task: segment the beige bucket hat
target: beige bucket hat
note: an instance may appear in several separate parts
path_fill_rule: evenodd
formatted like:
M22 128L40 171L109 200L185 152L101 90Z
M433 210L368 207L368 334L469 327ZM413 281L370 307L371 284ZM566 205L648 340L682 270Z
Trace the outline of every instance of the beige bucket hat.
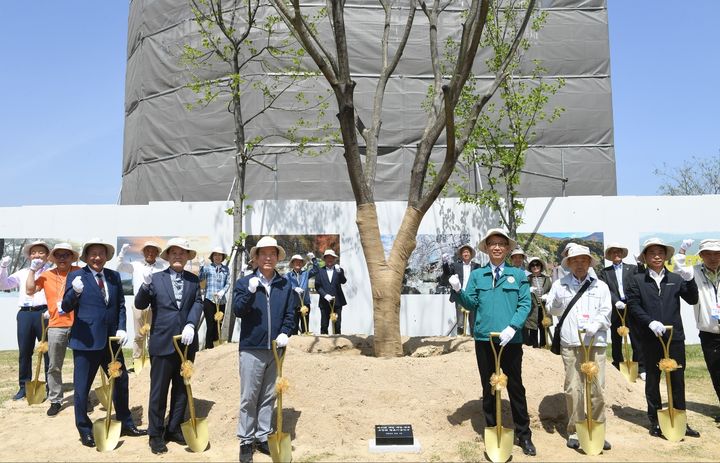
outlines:
M338 258L337 254L332 249L328 249L324 251L323 257L330 256L334 256L332 257Z
M700 242L699 248L699 252L708 251L720 251L720 239L705 239Z
M286 256L286 252L282 247L277 244L277 240L270 236L264 236L259 240L255 246L251 248L249 255L251 260L255 259L257 257L257 253L260 248L269 247L275 247L278 251L278 260L280 261L284 260Z
M38 246L42 246L46 248L48 255L50 252L50 248L48 244L44 241L42 240L37 240L32 242L25 245L22 252L26 259L30 259L30 251L33 247Z
M211 251L209 255L209 259L212 260L213 253L214 254L220 254L223 256L223 260L227 259L228 253L220 246L215 246Z
M463 249L467 249L470 251L471 255L471 259L475 257L476 253L475 249L469 244L463 244L458 248L456 253L459 259L461 257Z
M614 248L619 249L622 251L622 257L623 259L628 256L629 252L628 248L616 242L611 242L611 243L607 245L604 251L604 258L607 260L611 260L611 259L608 254L610 250Z
M541 270L543 273L546 269L546 265L544 261L539 257L530 257L528 261L528 269L531 267L534 262L538 262L541 266Z
M598 263L597 259L592 255L588 247L581 245L576 244L568 249L568 253L566 257L564 257L561 265L567 268L569 259L579 256L589 256L591 260L590 265L592 267L596 266Z
M69 243L64 242L58 243L54 245L53 249L50 251L48 261L55 263L55 255L57 251L68 251L72 253L72 261L77 261L79 257L79 253L73 249Z
M158 243L154 241L150 240L147 240L143 245L141 249L142 250L146 249L144 248L152 247L156 249L158 253L162 253L162 249Z
M482 252L488 254L488 249L486 245L486 242L488 238L494 235L498 235L503 237L507 239L509 243L509 248L513 249L517 247L517 242L509 237L508 233L504 230L500 228L494 228L488 230L482 238L477 248Z
M643 244L639 257L640 262L644 264L646 263L645 258L645 253L648 248L655 245L665 247L666 251L666 260L670 260L675 253L675 249L673 246L669 245L662 241L662 239L655 237L646 240Z
M86 262L87 250L90 246L95 245L101 245L106 248L107 256L107 261L113 258L115 251L115 249L113 245L105 241L101 238L93 238L84 243L80 257L80 261Z
M188 258L191 260L195 258L197 254L196 250L192 249L188 241L183 238L177 237L169 240L166 244L165 248L160 255L160 258L167 261L168 259L168 252L170 248L175 246L188 251L189 255Z

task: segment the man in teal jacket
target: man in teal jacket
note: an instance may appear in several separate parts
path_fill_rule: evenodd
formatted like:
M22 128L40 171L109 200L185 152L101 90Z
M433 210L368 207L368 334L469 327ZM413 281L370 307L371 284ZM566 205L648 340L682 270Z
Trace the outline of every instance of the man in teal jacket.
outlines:
M496 427L496 403L490 382L494 369L494 357L490 342L490 332L499 332L499 346L505 346L501 360L501 368L508 378L507 386L515 428L515 434L524 453L531 456L536 455L536 450L531 438L525 391L522 381L522 328L531 309L531 303L528 280L523 270L505 264L505 259L509 252L517 246L503 229L489 229L481 241L478 248L489 256L490 263L473 271L466 289L462 290L456 274L449 278L449 282L460 303L469 310L475 311L475 322L473 332L475 343L476 358L483 390L483 408L487 427Z

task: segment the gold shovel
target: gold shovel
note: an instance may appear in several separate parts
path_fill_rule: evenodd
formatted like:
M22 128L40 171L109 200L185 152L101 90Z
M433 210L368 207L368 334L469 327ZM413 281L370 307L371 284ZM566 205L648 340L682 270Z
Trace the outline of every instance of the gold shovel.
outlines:
M268 437L268 442L271 455L272 461L276 463L281 462L291 462L292 458L291 451L292 451L290 434L282 432L282 392L285 385L282 380L282 367L285 355L285 350L280 358L277 352L277 345L276 341L272 341L272 346L277 368L277 380L276 384L277 402L277 413L276 417L277 425L277 431Z
M188 445L193 452L202 452L207 449L209 442L209 437L208 424L205 418L197 418L195 414L195 410L190 381L191 379L193 366L191 361L187 360L187 355L188 345L185 345L184 351L181 351L177 341L183 337L180 334L173 336L173 344L181 360L181 372L187 392L190 415L190 419L181 424L181 431Z
M463 314L463 336L469 336L468 331L467 333L468 326L469 312L466 308L461 308L461 310Z
M334 324L337 319L337 314L335 314L334 309L335 302L335 298L333 298L331 304L331 308L330 321L329 326L330 324L330 334L335 334L335 331Z
M621 325L617 330L618 335L622 336L622 342L623 360L620 364L620 372L628 381L633 383L636 382L638 375L638 362L633 362L630 350L630 345L628 337L630 330L626 327L627 308L622 315L620 310L616 308L616 310L621 321Z
M46 340L48 326L45 325L45 320L41 313L41 319L42 333L40 342L36 348L37 356L37 362L34 379L26 383L26 399L29 405L40 404L46 399L46 383L42 381L39 381L40 368L43 361L43 356L48 350L48 344Z
M99 370L99 374L101 378L102 384L94 389L96 396L101 405L107 410L109 406L111 395L109 392L109 387L107 377L101 367Z
M141 333L143 336L141 347L141 353L140 357L134 360L134 370L136 374L139 374L142 370L150 365L150 361L149 357L147 353L147 339L150 328L150 326L147 320L147 316L150 310L144 310L142 313L142 320Z
M218 339L213 341L213 347L217 347L223 344L222 336L221 331L221 322L224 316L224 313L220 311L220 306L219 301L217 297L215 297L216 313L215 311L214 320L216 321L217 327Z
M541 320L541 324L544 330L545 336L545 343L544 347L547 351L551 348L552 340L551 335L549 329L552 323L551 317L547 315L546 309L540 297L538 297L536 293L532 292L532 296L535 298L537 303L540 308L542 316Z
M681 368L674 359L669 358L669 348L673 333L673 327L669 325L664 326L669 333L667 343L663 340L662 336L658 336L659 341L661 342L664 354L664 358L660 362L658 366L661 371L664 371L665 375L667 388L668 408L664 409L658 410L658 422L663 434L667 440L675 442L682 440L685 436L687 421L686 410L678 410L673 407L672 386L671 387L670 373L676 369Z
M301 305L300 310L303 322L305 327L305 331L301 334L305 336L313 335L309 331L308 321L307 316L309 312L309 308L301 301Z
M121 422L111 419L112 409L112 398L115 379L122 374L121 365L116 359L121 349L119 344L117 350L113 350L112 342L119 342L120 337L109 337L108 346L111 356L111 360L108 366L109 387L108 394L108 401L106 417L96 420L93 424L93 434L97 449L101 452L107 452L113 450L117 445L119 441L121 430Z
M582 335L586 330L578 330L578 336L583 354L584 362L581 367L582 372L585 373L585 409L586 419L575 423L580 447L587 455L599 455L603 450L605 439L605 423L600 423L592 419L593 414L591 393L592 391L592 383L597 373L597 365L594 361L590 362L590 354L596 336L592 337L588 346L585 346Z
M485 450L490 460L495 463L508 461L511 456L514 439L514 430L502 426L501 389L507 385L507 378L502 372L500 365L500 361L504 346L500 347L499 352L496 352L495 345L492 338L501 336L499 332L490 332L490 344L493 352L495 363L495 372L491 377L490 381L492 388L492 392L495 396L496 400L496 427L485 427L484 434Z

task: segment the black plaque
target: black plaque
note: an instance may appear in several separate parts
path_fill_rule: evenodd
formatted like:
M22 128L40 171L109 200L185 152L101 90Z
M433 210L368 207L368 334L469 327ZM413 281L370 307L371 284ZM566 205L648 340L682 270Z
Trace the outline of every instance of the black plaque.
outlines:
M388 445L414 445L414 440L412 428L412 425L406 424L399 425L375 425L375 442L377 446Z

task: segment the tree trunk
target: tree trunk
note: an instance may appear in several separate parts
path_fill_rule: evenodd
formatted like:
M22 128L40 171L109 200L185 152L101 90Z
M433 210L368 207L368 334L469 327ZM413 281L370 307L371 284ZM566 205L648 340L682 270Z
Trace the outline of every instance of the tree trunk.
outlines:
M422 219L422 213L416 209L408 207L390 253L390 258L386 260L380 235L375 204L364 204L357 207L357 224L370 278L373 301L374 327L374 354L379 357L395 357L403 355L400 331L400 303L403 275L410 256L416 246L416 234Z

